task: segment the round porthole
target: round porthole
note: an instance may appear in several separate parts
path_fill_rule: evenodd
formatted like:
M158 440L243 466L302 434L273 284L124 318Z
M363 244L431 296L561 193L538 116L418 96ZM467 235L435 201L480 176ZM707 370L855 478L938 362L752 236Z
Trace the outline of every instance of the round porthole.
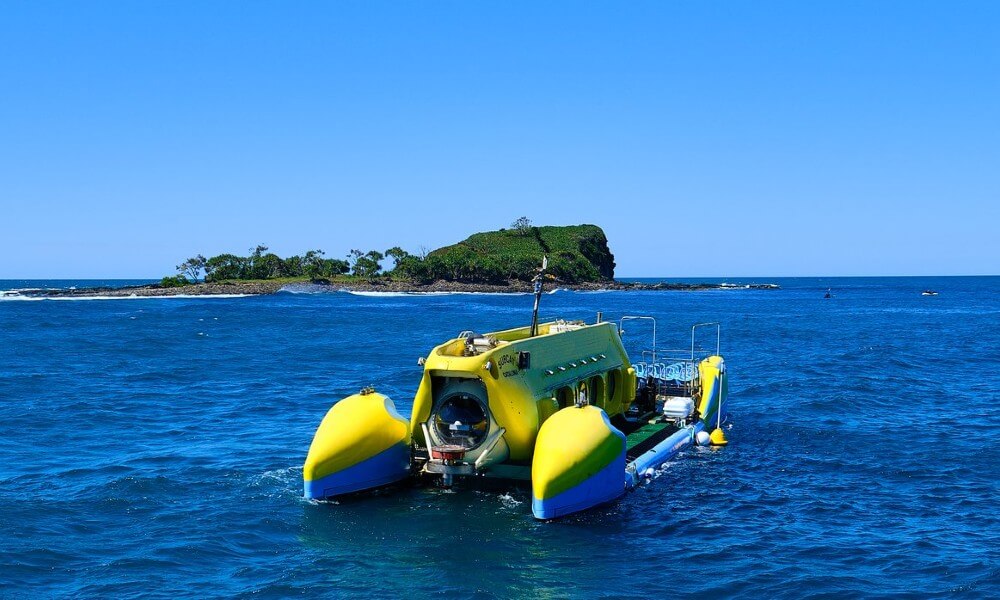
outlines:
M433 420L436 435L443 443L458 445L468 449L474 448L481 444L486 438L490 424L488 415L483 405L476 396L466 393L457 393L443 399L436 410Z

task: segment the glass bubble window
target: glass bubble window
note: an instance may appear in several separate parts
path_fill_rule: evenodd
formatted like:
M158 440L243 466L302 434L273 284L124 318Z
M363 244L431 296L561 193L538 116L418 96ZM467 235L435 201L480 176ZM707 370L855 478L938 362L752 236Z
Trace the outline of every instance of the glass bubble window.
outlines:
M436 437L444 443L458 445L470 449L477 447L485 440L489 427L489 418L483 405L476 396L466 393L461 393L443 398L436 411L433 420Z

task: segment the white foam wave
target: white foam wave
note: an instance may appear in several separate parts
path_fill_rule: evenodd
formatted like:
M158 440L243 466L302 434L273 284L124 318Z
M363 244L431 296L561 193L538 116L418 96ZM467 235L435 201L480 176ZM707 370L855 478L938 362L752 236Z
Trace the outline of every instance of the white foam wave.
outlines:
M299 295L312 295L330 293L331 289L326 285L307 283L294 283L292 284L285 285L278 289L278 293L285 293Z
M201 295L189 294L168 295L160 296L141 296L137 295L121 296L103 296L99 295L91 296L26 296L18 294L12 295L0 295L0 302L7 301L82 301L105 300L144 300L167 299L201 299L206 298L223 299L240 298L252 296L252 294L205 294Z
M507 509L516 508L524 502L516 498L508 492L507 492L499 496L500 501L504 508L509 508Z

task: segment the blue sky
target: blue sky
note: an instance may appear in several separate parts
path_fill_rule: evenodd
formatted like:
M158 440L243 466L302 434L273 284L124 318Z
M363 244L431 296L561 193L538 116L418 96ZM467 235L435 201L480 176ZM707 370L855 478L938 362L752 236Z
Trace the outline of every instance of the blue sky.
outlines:
M605 227L622 276L725 276L997 274L1000 254L1000 2L397 2L9 2L0 8L0 278L160 277L193 253L241 252L262 241L283 256L318 247L337 257L351 248L438 247L527 215L537 224L595 223Z

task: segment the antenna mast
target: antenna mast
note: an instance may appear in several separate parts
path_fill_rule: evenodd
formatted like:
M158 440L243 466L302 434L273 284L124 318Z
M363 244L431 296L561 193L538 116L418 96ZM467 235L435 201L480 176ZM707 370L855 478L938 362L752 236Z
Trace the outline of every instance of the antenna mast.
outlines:
M538 316L538 312L545 271L547 267L547 256L543 255L542 265L533 279L534 289L534 303L531 328L530 331L530 337L535 337L537 334Z

